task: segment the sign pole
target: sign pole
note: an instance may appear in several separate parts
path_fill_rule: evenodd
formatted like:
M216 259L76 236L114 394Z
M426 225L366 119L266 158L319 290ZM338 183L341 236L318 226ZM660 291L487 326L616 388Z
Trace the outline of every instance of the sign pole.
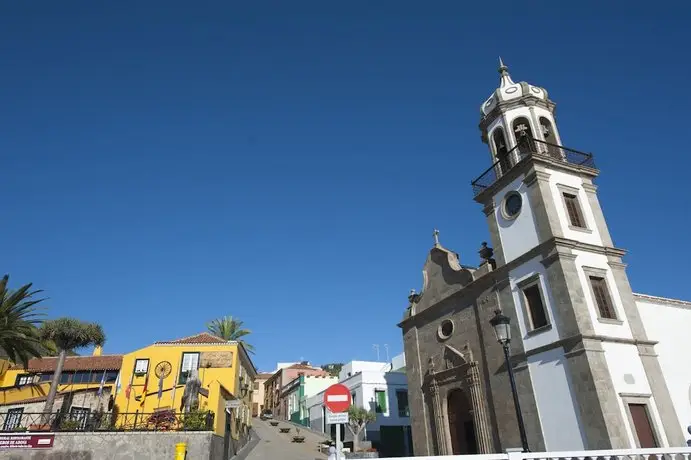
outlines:
M341 425L339 422L337 425L336 423L336 458L337 460L341 460L342 458L342 448Z
M342 441L341 424L348 423L348 410L352 402L351 394L349 388L341 384L334 384L325 390L324 395L324 406L328 409L327 414L327 424L336 424L336 460L342 460Z

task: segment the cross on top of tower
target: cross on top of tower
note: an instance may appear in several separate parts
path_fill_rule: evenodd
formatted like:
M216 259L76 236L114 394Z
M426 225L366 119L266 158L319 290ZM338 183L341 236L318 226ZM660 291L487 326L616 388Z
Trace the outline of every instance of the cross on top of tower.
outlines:
M436 247L440 246L439 237L439 233L440 233L438 229L434 229L433 232L434 243L435 247Z

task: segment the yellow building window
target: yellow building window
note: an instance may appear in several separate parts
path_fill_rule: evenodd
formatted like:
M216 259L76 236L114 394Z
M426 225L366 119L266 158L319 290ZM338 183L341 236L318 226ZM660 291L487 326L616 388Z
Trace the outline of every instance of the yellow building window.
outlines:
M198 369L199 365L200 352L186 352L182 354L181 367L179 379L179 384L185 384L189 375L191 370Z

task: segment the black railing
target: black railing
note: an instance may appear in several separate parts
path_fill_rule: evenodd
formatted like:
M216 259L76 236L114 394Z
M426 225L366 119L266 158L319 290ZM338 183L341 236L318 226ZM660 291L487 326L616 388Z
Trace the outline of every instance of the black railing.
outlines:
M212 431L214 423L214 413L207 411L181 413L165 410L149 413L109 413L74 409L70 412L40 413L19 413L11 410L0 414L0 432L53 431Z
M497 179L508 172L514 165L522 160L535 154L548 157L555 160L575 165L584 166L591 168L596 168L592 154L578 151L576 150L527 137L523 137L516 146L505 154L477 178L471 182L474 194L476 196L490 186L495 183Z

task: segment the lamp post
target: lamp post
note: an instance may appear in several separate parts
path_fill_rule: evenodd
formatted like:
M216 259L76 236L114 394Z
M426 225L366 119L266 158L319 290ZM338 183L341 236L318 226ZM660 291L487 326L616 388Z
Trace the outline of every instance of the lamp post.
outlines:
M530 452L528 445L523 418L518 397L513 370L512 366L510 362L509 346L511 338L510 325L510 318L502 314L500 310L495 310L495 316L489 321L493 328L498 342L502 346L509 377L514 403L523 452Z

